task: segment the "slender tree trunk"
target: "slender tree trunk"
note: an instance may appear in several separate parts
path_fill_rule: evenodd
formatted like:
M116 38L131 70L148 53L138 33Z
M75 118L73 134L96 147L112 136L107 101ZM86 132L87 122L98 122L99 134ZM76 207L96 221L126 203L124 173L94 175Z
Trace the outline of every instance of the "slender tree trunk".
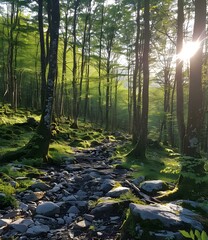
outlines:
M86 70L86 91L85 95L84 112L84 122L86 122L88 111L89 104L89 100L90 82L90 67L91 43L91 26L92 28L91 19L91 0L90 0L88 8L88 21L87 38L87 46L88 44L86 51L87 49L87 54L86 65L87 63Z
M15 43L15 35L14 30L15 32L18 23L19 15L19 9L16 5L14 1L12 1L11 4L11 12L9 24L10 26L9 34L8 49L8 64L7 68L8 86L8 94L9 102L10 102L13 109L15 109L15 78L14 73L15 69L14 65Z
M76 57L77 51L76 52L77 44L77 33L76 35L77 28L76 30L77 24L77 12L79 4L79 0L74 0L74 9L73 26L73 78L72 82L73 90L73 122L71 127L76 128L78 128L78 116L77 107L78 97L77 74L77 55Z
M146 152L147 137L148 129L148 115L149 95L149 58L150 38L150 28L149 24L150 16L150 10L149 12L150 6L150 2L149 0L145 0L144 5L144 40L143 61L143 81L142 102L142 109L141 128L139 138L135 148L133 149L129 155L134 155L132 156L137 157L146 158L145 154Z
M102 99L101 82L101 77L102 79L101 72L102 51L102 47L103 31L104 15L104 5L102 5L101 14L101 27L100 31L99 46L99 56L98 71L98 75L99 81L98 86L99 102L98 100L99 104L99 112L100 124L102 127L103 121L103 114L102 103Z
M181 153L185 152L184 151L184 145L183 147L184 141L185 131L184 112L184 103L183 84L183 78L182 73L183 65L183 61L179 59L176 59L176 73L175 75L177 99L176 101L177 117L178 128L179 136L179 148ZM181 51L183 46L183 32L184 12L184 0L178 0L178 10L177 29L177 35L176 52L177 56Z
M107 65L106 69L107 77L106 94L106 101L105 118L105 130L109 130L109 120L110 104L110 64L111 52L112 48L113 38L112 38L108 41L107 48Z
M174 129L174 113L173 115L174 111L174 98L176 85L176 81L174 81L174 82L171 95L170 102L170 116L168 130L169 140L172 147L175 147Z
M77 111L79 114L80 108L80 107L82 99L82 95L83 81L84 73L86 62L86 46L87 42L86 44L87 38L87 29L89 18L89 13L88 13L85 19L85 23L83 36L81 56L81 67L80 74L79 91L79 96L77 106Z
M45 98L46 84L46 58L45 45L44 34L43 17L43 0L38 0L39 7L38 12L39 34L40 38L41 60L41 109L43 110L45 102Z
M138 108L137 94L137 90L139 86L138 81L138 75L140 60L139 53L140 55L140 40L139 42L140 34L140 17L141 3L139 0L137 3L137 21L136 19L137 25L137 29L135 47L135 66L133 74L133 90L132 94L133 104L133 121L132 128L133 126L132 133L132 143L135 144L137 143L139 134L139 122L140 108Z
M59 116L64 116L64 91L66 79L66 66L67 66L66 62L66 58L68 42L68 6L65 13L64 25L65 24L64 28L65 30L63 36L63 40L64 44L63 49L62 62L62 73L61 84L60 101L60 107Z
M128 129L130 135L132 132L132 80L130 76L130 62L129 60L128 69L128 75L127 73L128 77Z

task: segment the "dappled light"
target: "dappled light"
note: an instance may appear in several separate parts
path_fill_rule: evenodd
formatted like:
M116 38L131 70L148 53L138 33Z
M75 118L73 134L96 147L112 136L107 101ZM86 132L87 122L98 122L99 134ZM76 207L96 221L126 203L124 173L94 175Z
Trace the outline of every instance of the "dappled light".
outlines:
M207 0L184 1L118 0L47 0L33 0L27 1L3 0L0 4L0 239L25 240L125 240L129 239L152 240L179 240L186 238L207 240L208 222L208 160L208 46L206 41L208 25Z

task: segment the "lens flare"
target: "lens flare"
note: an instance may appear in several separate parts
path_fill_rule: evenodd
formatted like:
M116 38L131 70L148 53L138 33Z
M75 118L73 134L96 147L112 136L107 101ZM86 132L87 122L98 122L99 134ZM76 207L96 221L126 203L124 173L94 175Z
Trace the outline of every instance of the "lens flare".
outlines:
M201 42L199 41L189 41L191 42L187 42L183 44L183 47L181 51L177 56L176 58L179 59L183 61L190 60L190 58L194 56L199 49L200 48Z

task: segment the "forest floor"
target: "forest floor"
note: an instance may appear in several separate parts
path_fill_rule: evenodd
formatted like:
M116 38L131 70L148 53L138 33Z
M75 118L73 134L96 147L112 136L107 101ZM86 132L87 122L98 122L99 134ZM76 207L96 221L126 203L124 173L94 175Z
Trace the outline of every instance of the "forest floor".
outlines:
M155 224L146 223L154 235L140 236L147 228L131 222L131 217L129 213L129 207L132 203L138 206L152 204L157 206L160 211L157 215L161 215L161 204L167 204L167 202L161 202L155 198L160 192L174 187L180 171L180 155L169 149L160 147L156 142L152 142L148 152L148 160L143 162L135 159L129 159L124 156L131 148L130 135L120 132L109 133L97 128L92 127L87 124L82 124L79 130L70 129L68 122L63 121L54 127L53 137L50 147L51 162L47 165L43 163L41 159L23 159L0 166L0 239L17 239L21 240L34 239L72 239L77 240L86 239L121 239L125 240L130 239L183 239L178 229L184 229L188 231L195 228L201 231L207 229L207 220L205 226L191 217L184 222L179 220L180 225L163 226L162 230L166 229L169 235L165 233L157 235L158 227L154 230ZM34 116L26 117L24 111L10 117L8 124L8 115L1 115L0 140L0 155L8 151L14 150L24 145L30 138L35 131L36 123ZM182 203L189 204L194 212L188 213L179 219L185 219L196 213L196 209L200 209L201 219L208 214L208 203L207 198L201 198L198 202L186 200L171 203L172 208L177 205L177 215ZM173 217L172 209L167 209L168 221L174 219L179 215ZM145 189L145 184L149 187ZM151 186L152 190L147 190ZM174 232L169 230L174 228Z

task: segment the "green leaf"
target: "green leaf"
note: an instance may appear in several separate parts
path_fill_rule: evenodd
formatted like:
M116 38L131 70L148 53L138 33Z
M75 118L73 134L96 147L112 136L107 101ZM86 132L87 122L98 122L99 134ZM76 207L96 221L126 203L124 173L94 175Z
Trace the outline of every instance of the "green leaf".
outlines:
M190 232L191 239L194 240L195 240L195 237L192 229Z
M201 240L208 240L208 236L205 231L202 231L201 236Z
M190 234L186 231L184 230L179 230L179 231L183 236L187 238L191 238Z
M195 236L196 236L198 240L201 240L201 235L199 231L197 230L195 230Z

